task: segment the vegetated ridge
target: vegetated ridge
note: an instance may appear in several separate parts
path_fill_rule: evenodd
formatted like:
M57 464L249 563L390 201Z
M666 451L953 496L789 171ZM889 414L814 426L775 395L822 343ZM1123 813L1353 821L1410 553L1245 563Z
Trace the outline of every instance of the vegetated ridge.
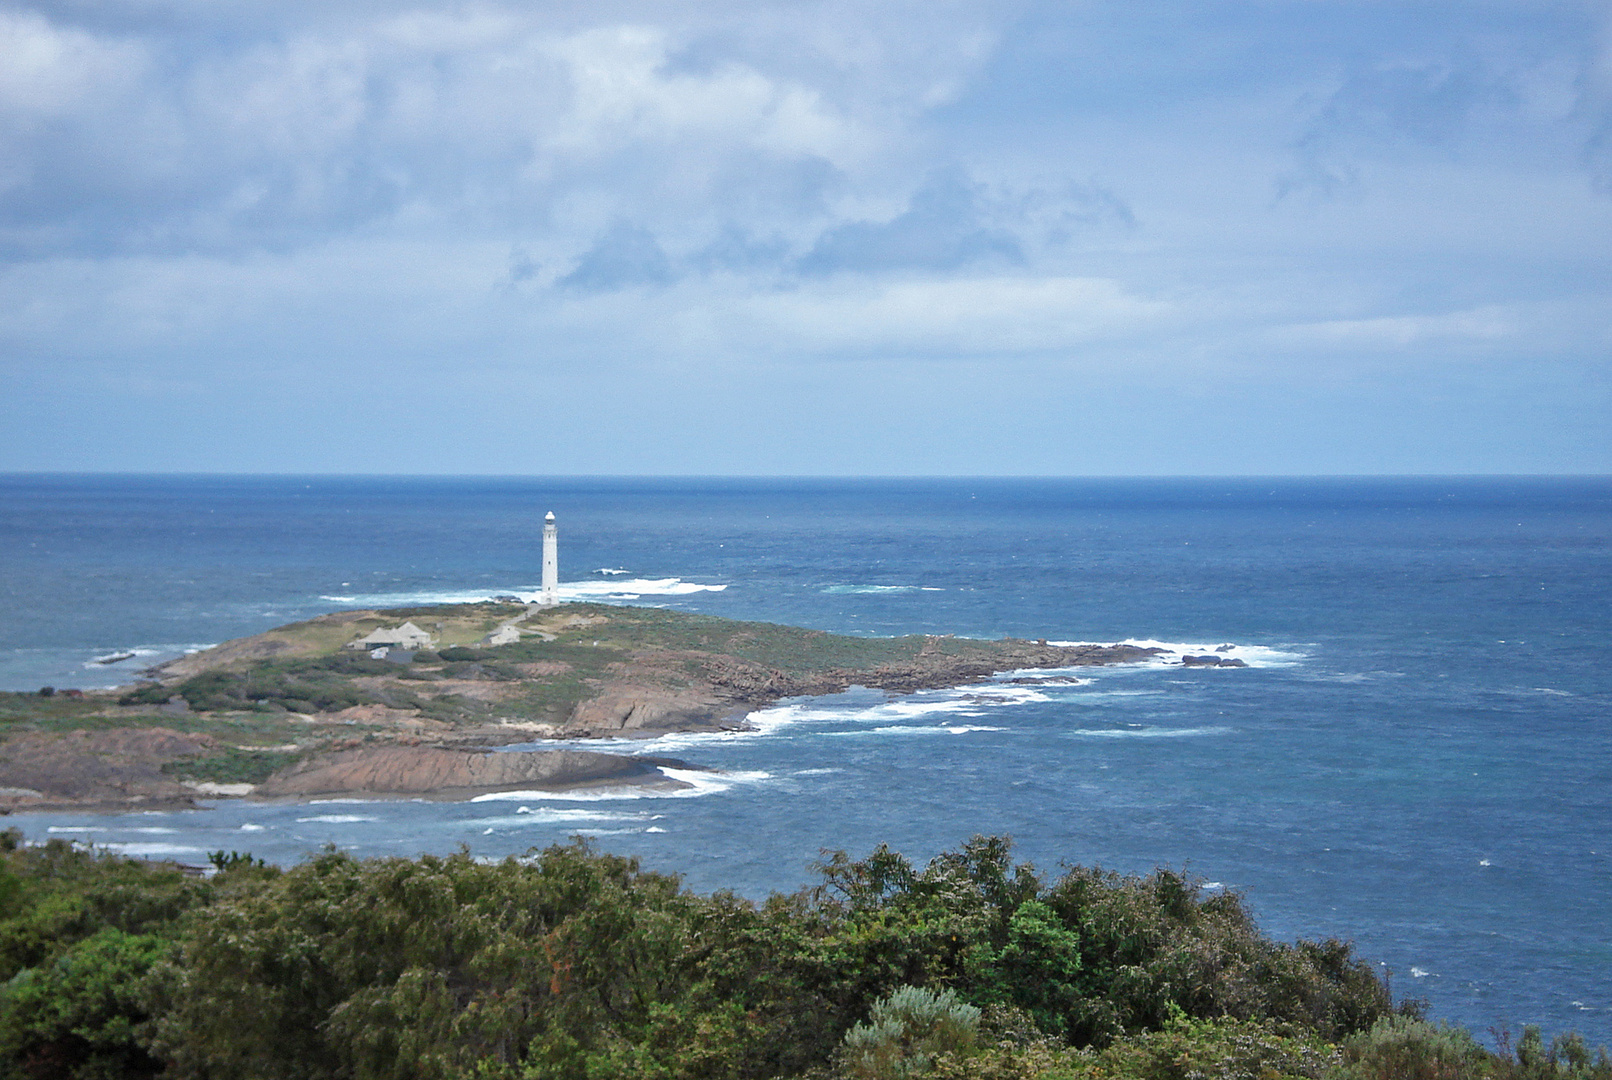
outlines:
M1393 1002L1385 979L1342 940L1276 942L1259 931L1241 898L1168 870L1130 877L1076 865L1052 879L1013 859L1005 839L980 836L918 868L882 845L863 858L825 852L817 886L755 902L724 892L692 894L674 878L576 842L489 864L461 855L358 860L333 848L286 872L239 853L215 852L211 878L96 852L58 839L30 847L11 829L0 834L0 1075L91 1080L162 1077L190 1080L1110 1080L1612 1080L1612 1063L1570 1034L1547 1043L1536 1028L1487 1050L1465 1030L1426 1022L1422 1002Z

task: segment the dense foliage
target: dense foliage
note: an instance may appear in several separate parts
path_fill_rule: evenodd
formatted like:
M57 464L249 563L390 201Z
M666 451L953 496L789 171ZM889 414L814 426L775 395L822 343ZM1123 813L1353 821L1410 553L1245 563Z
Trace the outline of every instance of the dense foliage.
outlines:
M865 859L829 855L818 888L756 904L726 893L700 896L628 859L595 852L581 841L490 864L462 855L361 861L330 850L285 873L239 853L217 853L210 879L56 842L32 847L0 833L0 1077L330 1078L567 1080L796 1077L1069 1078L1297 1077L1372 1080L1389 1077L1612 1080L1612 1066L1570 1037L1547 1045L1535 1030L1496 1055L1457 1029L1435 1027L1392 1005L1381 980L1341 942L1278 944L1259 933L1236 895L1204 892L1173 871L1132 878L1078 867L1049 883L997 838L979 838L919 869L881 846Z

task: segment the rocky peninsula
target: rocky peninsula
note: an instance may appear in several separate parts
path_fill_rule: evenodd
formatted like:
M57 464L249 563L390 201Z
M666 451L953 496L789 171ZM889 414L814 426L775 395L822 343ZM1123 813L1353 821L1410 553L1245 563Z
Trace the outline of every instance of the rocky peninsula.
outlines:
M331 613L188 655L151 670L141 686L106 692L0 695L0 810L191 805L196 797L304 798L352 795L456 799L496 791L632 784L681 786L665 769L699 769L686 761L571 749L500 751L500 747L552 739L643 738L670 732L743 729L747 713L791 697L836 693L857 685L897 693L968 685L1007 671L1080 667L1144 661L1158 651L1126 645L1059 645L1016 639L985 641L942 635L866 638L652 608L577 603L541 608L514 602ZM413 647L370 647L391 635Z

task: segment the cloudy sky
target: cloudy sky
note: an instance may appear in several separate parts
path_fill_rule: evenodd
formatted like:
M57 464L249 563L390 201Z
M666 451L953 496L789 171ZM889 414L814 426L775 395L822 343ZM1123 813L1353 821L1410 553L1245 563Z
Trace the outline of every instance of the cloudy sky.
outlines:
M1612 5L1542 0L1060 0L730 0L438 3L375 0L0 0L0 469L435 473L1050 474L1612 472Z

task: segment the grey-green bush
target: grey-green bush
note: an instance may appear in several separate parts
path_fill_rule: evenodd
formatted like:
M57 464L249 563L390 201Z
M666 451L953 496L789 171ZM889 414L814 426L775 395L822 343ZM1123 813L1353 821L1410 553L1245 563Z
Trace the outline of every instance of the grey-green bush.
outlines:
M901 1080L928 1072L935 1056L942 1053L966 1053L977 1044L981 1010L963 1002L951 990L934 991L906 984L873 1005L868 1022L857 1024L847 1033L842 1044L841 1072L856 1080Z

